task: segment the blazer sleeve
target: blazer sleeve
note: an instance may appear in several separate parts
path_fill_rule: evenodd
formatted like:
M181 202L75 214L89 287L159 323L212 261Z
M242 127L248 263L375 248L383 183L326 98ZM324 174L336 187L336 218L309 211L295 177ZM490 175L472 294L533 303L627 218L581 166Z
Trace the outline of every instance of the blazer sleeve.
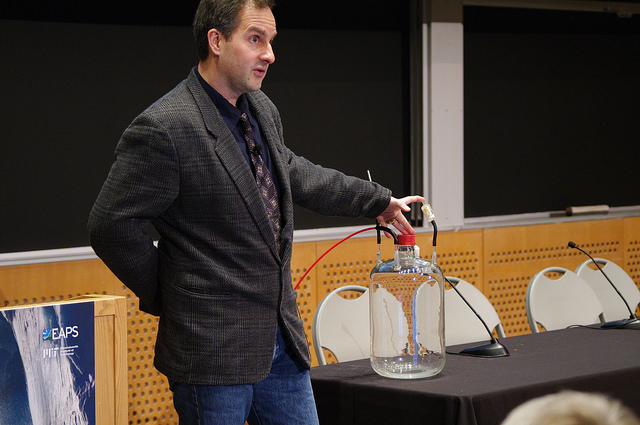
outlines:
M362 217L375 218L383 212L389 204L391 196L390 190L375 183L358 178L346 175L334 169L323 167L294 154L289 151L288 156L289 173L291 182L292 199L294 203L320 214L333 216Z
M116 158L106 180L90 213L88 224L91 245L96 253L120 280L140 298L140 310L159 316L161 304L157 279L158 251L147 231L151 222L169 206L178 193L178 161L167 131L149 115L143 113L125 130L116 149Z

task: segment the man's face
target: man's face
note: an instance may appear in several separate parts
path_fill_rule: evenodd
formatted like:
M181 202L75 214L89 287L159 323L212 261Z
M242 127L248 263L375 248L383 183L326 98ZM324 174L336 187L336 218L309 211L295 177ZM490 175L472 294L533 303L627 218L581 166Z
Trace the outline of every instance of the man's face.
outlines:
M237 27L228 39L221 38L220 45L219 68L219 75L222 86L218 91L234 104L237 99L241 94L259 90L267 71L268 66L276 60L272 47L272 42L277 33L274 15L269 8L263 8L257 9L246 5L239 13Z

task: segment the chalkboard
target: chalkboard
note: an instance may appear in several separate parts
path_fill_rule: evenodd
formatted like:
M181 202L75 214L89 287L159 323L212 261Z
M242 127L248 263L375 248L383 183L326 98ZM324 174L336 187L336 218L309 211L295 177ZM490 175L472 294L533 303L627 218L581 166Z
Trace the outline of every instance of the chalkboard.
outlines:
M0 14L0 50L4 58L0 67L3 153L0 163L2 205L0 209L0 253L88 246L86 223L89 212L112 163L115 146L123 130L138 113L185 78L197 61L190 23L196 4L186 1L178 12L175 1L166 9L149 4L151 11L129 9L139 2L118 2L107 11L84 5L67 14L43 1L40 8L33 5L28 10L16 3ZM374 179L401 195L408 194L408 79L406 40L406 7L393 12L385 25L377 25L381 18L368 22L365 15L349 21L357 12L342 13L337 25L326 26L331 8L323 10L324 20L300 21L296 13L310 14L310 5L303 10L294 3L284 2L273 11L281 17L275 46L276 62L270 69L263 88L279 107L285 130L285 143L297 153L317 163L365 178L369 169ZM373 223L367 219L333 219L296 209L295 218L297 229Z
M597 205L622 206L640 205L640 169L638 165L640 150L640 17L622 18L610 13L576 12L479 7L464 7L464 184L465 218L565 210L569 206Z

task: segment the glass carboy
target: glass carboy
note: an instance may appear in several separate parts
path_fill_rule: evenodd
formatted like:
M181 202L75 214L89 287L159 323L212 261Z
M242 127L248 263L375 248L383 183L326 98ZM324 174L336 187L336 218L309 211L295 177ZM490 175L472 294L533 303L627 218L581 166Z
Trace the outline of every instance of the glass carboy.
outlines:
M445 360L444 333L444 276L438 265L415 256L415 235L398 235L398 243L395 247L394 259L379 263L370 273L371 357L371 365L377 374L391 378L408 379L424 378L436 375L444 368Z

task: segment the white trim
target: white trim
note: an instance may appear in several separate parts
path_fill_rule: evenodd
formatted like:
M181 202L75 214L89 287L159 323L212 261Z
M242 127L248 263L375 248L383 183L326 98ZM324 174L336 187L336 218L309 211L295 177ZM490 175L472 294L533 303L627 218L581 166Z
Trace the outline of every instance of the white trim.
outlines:
M92 248L88 246L86 247L41 250L6 253L0 253L0 267L10 266L72 261L96 259L98 258ZM372 224L368 225L315 229L307 229L294 231L294 243L309 242L329 240L338 240L346 237L360 230L375 226L375 222L372 219ZM372 230L367 232L362 232L352 238L359 238L375 236L376 232Z
M636 3L624 2L595 1L591 0L462 0L463 6L480 6L495 7L518 8L536 9L557 10L574 11L597 12L614 13L626 17L640 13L640 5Z
M640 205L635 206L615 207L610 208L608 213L583 214L570 216L566 214L566 211L553 211L534 213L495 216L472 218L465 218L463 229L506 227L542 224L571 222L592 220L615 219L640 216Z
M97 257L95 253L91 247L80 247L76 248L71 248L29 251L9 253L0 254L0 267L31 264L58 262L96 259Z
M443 225L438 221L438 211L434 209L439 231L453 231L483 228L504 227L577 221L605 219L611 219L640 216L640 205L623 207L612 207L607 214L588 214L576 216L566 216L563 211L557 211L534 213L472 218L465 219L464 224L459 226ZM0 254L0 267L9 266L96 259L98 258L91 247L70 248L30 251ZM360 230L374 226L373 222L371 225L352 226L331 228L298 230L294 232L294 243L326 241L327 240L340 240ZM415 228L416 233L431 233L433 228L427 223L424 228ZM372 230L357 235L352 238L362 238L375 236L376 232Z
M463 27L461 23L432 22L423 24L423 96L425 107L423 113L423 131L424 155L423 160L425 197L434 208L438 225L444 227L453 227L462 226L464 222L464 157L463 134Z

